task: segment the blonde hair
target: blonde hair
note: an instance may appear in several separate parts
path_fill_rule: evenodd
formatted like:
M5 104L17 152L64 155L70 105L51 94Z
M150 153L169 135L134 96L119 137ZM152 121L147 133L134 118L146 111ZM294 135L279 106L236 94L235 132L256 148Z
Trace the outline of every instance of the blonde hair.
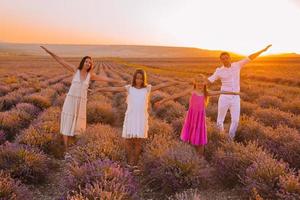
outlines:
M196 89L196 84L198 81L202 81L205 82L206 78L206 76L202 74L199 74L195 76L193 82L193 88ZM206 83L205 83L203 88L203 92L205 99L205 105L207 106L209 102L208 91Z

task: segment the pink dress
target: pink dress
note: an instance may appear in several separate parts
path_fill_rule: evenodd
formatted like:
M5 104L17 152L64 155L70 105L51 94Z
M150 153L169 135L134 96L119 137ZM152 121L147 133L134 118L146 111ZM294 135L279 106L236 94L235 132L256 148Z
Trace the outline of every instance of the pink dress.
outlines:
M206 123L205 102L205 97L202 95L198 95L193 92L191 98L190 97L189 107L182 130L181 135L181 139L186 142L188 142L193 145L203 145L207 144L207 134Z

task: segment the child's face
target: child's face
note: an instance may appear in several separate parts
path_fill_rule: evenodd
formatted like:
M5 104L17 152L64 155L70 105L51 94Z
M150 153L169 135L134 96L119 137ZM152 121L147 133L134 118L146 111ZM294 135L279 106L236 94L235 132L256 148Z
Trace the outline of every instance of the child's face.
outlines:
M203 88L206 84L206 83L205 79L201 77L196 77L198 78L195 78L194 82L196 90L197 89L203 89Z
M142 86L144 81L143 78L142 74L138 73L136 76L136 81L135 79L136 85L137 87L141 87Z

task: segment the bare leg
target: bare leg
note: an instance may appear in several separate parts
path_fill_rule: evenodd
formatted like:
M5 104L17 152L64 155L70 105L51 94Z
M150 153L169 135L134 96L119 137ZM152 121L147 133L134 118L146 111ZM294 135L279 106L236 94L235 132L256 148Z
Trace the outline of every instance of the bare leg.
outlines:
M73 145L75 143L76 139L76 135L69 137L69 142L68 140L69 144L67 145Z
M63 139L65 150L67 150L68 146L68 136L64 135L63 134Z
M127 161L129 165L132 165L133 164L132 155L132 150L134 142L132 140L134 139L129 138L131 139L125 139L125 146Z
M140 138L136 138L135 141L134 157L134 164L137 165L139 160L140 155L142 150L142 145L143 139Z
M195 146L197 152L200 156L204 156L204 145L200 146Z

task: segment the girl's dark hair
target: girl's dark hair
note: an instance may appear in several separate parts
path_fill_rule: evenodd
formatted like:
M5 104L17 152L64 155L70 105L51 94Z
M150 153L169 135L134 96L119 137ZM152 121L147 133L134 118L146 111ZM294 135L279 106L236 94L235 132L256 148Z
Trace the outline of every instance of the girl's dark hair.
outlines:
M81 70L82 70L83 67L86 60L87 59L93 60L92 59L90 56L84 56L80 62L78 69ZM88 73L91 69L91 66L87 71Z
M146 72L142 69L136 69L136 71L134 73L132 82L132 86L135 87L136 87L136 80L137 74L141 74L143 79L143 82L142 87L146 87L147 85L147 77Z

